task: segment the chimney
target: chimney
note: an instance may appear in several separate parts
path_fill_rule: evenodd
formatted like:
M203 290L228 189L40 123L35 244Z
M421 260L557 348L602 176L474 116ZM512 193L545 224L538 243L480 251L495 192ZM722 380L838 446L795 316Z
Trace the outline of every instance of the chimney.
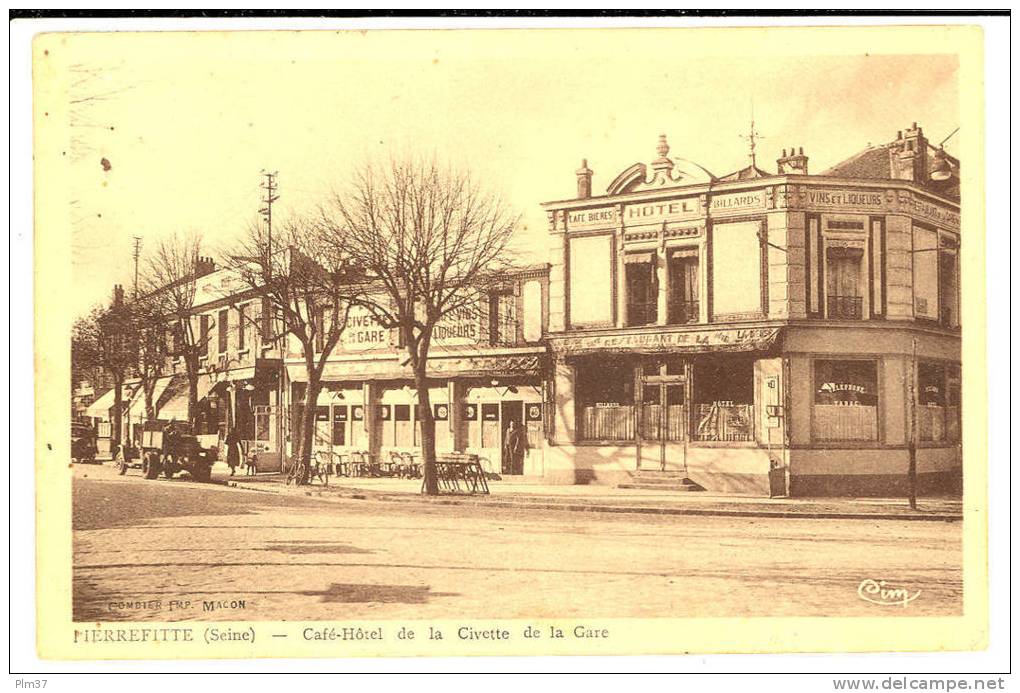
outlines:
M123 305L124 301L124 293L122 285L118 284L113 286L112 304L115 308Z
M910 128L897 132L897 139L894 143L891 151L892 159L892 174L894 179L907 180L922 184L928 182L928 158L927 153L928 143L921 129L915 121Z
M781 157L777 161L778 174L782 175L789 174L808 175L808 158L803 151L803 146L796 149L791 147L788 154L786 149L783 149Z
M195 269L196 277L201 277L210 274L215 271L215 261L210 257L198 256Z
M587 198L591 197L592 181L593 171L588 168L587 160L583 158L581 168L576 171L577 181L577 198Z

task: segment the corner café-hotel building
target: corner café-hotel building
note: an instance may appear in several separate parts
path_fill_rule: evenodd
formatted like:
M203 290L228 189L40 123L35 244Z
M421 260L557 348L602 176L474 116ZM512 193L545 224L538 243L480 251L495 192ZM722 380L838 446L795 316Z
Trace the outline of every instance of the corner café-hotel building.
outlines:
M551 242L545 339L549 352L543 458L534 466L547 480L568 483L621 483L671 470L708 490L755 494L826 495L892 495L906 491L910 435L916 429L918 490L924 494L961 492L959 233L959 162L928 142L916 123L887 144L870 147L818 175L808 175L808 159L801 148L784 150L773 174L751 166L720 178L692 162L670 157L665 135L660 138L652 164L634 164L611 181L605 195L592 195L592 172L585 161L577 172L577 197L546 204Z

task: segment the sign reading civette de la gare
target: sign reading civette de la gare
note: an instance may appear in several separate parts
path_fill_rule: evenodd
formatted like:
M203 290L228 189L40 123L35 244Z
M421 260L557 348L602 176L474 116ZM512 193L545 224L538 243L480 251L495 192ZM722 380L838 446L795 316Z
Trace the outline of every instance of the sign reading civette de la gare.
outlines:
M732 328L693 331L612 335L591 335L575 336L556 341L556 351L569 354L597 351L627 350L632 351L653 351L666 350L692 353L696 352L718 350L743 351L768 349L778 337L780 328Z

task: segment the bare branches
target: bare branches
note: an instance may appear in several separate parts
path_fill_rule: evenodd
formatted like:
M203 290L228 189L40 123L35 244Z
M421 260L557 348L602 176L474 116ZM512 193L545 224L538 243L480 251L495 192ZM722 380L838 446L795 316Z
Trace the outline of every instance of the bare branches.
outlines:
M509 263L508 245L518 221L498 197L484 190L469 174L440 166L434 159L393 159L385 166L366 164L355 171L350 181L319 210L320 241L365 272L368 285L362 302L383 326L398 329L409 358L423 415L422 432L426 492L439 493L436 477L435 424L431 411L427 378L427 361L436 328L445 319L466 311L481 315L487 290L500 280Z

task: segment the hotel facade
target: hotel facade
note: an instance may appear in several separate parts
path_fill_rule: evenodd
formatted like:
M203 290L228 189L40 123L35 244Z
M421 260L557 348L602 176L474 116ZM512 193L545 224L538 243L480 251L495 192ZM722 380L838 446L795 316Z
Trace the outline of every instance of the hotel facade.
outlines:
M889 495L906 492L910 437L915 436L918 489L930 493L959 492L961 481L960 412L960 346L958 162L930 145L916 123L887 145L872 147L818 175L810 175L803 149L784 151L773 174L754 166L718 178L694 162L670 158L666 137L661 137L651 165L635 164L616 176L604 195L592 195L593 174L585 162L577 173L576 198L546 203L551 241L548 332L553 400L545 476L570 482L624 483L636 476L671 470L708 490L759 494L820 495Z

